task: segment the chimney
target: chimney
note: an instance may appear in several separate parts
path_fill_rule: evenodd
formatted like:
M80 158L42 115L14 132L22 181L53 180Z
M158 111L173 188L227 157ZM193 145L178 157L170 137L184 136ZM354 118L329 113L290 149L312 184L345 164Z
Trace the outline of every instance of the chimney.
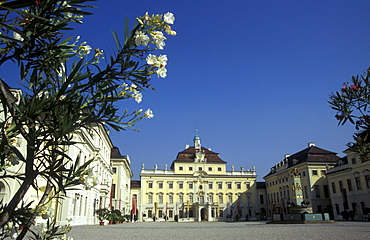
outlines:
M316 145L315 144L314 142L310 142L309 144L308 142L308 147L312 147Z

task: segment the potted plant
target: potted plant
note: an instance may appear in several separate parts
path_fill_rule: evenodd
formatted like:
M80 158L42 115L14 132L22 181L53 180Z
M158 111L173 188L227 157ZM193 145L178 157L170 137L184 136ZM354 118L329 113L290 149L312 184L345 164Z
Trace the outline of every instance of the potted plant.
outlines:
M106 208L103 208L95 210L95 214L96 214L99 220L100 226L103 226L104 224L104 220L107 219L108 213L109 215L109 210Z
M114 210L111 211L111 212L116 214L116 216L114 216L113 223L116 223L120 221L122 215L120 210L116 209Z
M117 222L118 216L115 212L110 212L107 214L107 218L109 222L109 224L115 224Z
M125 216L122 215L118 217L118 219L119 223L123 223L126 219L125 220Z

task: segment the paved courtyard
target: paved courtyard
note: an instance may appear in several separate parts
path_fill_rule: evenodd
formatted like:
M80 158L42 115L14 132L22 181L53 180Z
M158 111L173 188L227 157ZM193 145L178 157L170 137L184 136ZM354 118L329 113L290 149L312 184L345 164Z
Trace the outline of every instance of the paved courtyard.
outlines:
M230 239L234 240L241 239L270 239L293 239L301 240L316 239L328 239L332 240L337 239L370 239L370 222L339 222L327 224L296 224L292 225L278 224L267 224L264 222L188 222L183 223L173 222L141 222L139 223L130 223L102 226L93 225L85 226L74 226L69 235L76 240L94 240L127 239L131 240L138 239L143 239L190 240L195 239L199 240L208 239Z

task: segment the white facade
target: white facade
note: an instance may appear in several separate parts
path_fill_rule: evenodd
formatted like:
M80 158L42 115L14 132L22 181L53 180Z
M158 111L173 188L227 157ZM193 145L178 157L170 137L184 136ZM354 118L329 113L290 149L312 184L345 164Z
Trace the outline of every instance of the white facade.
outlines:
M57 221L61 224L67 224L68 222L72 225L93 224L97 223L94 211L99 208L109 207L109 201L112 178L112 172L110 158L112 144L105 128L101 125L97 125L91 127L88 131L84 130L75 133L72 140L80 143L70 146L66 153L72 160L76 160L79 155L79 167L92 158L96 159L89 166L88 171L90 171L92 178L87 181L85 185L74 186L69 189L66 196L58 196L63 198L58 200L53 200L46 205L53 209ZM5 203L11 200L16 191L19 189L20 183L13 179L8 178L0 180L0 198ZM37 181L39 192L31 187L23 199L25 203L33 201L33 207L35 207L41 197L46 185L46 181L42 178L38 176ZM17 165L7 168L7 172L11 174L16 172L20 173L24 171L24 163L20 161ZM19 150L25 154L26 144L25 140L19 139ZM45 221L41 217L37 217L36 222Z
M113 168L112 167L113 173L113 177L111 199L111 203L110 205L112 209L116 209L120 210L123 215L129 215L131 210L130 195L130 182L133 175L130 166L130 161L129 156L122 156L117 147L112 148L111 160Z
M75 134L74 140L82 142L69 148L68 155L71 156L80 156L80 165L92 158L96 159L91 164L89 168L92 173L93 179L89 186L81 185L74 187L67 191L67 195L60 204L55 201L55 208L57 211L57 222L64 223L71 219L71 225L94 224L98 222L94 213L95 210L101 208L109 207L110 192L112 180L112 172L110 160L111 148L113 147L106 130L102 125L96 125L88 131L81 131Z
M329 182L331 198L334 212L334 219L339 220L343 219L342 213L347 212L355 220L364 220L370 218L370 161L363 161L356 152L346 151L347 156L339 160L336 166L328 170L327 177Z

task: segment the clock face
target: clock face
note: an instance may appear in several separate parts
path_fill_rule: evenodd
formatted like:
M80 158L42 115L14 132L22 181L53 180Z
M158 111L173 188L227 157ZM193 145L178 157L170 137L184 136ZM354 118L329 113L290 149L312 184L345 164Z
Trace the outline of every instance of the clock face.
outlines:
M203 161L205 156L205 154L201 152L197 152L196 154L196 158L201 161Z

